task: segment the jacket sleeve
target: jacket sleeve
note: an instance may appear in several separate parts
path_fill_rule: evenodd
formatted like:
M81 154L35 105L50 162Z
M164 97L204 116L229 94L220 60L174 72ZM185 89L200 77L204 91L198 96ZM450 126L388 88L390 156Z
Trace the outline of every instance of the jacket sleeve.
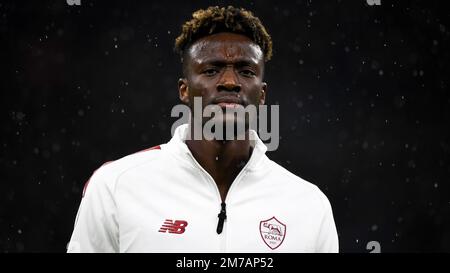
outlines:
M316 252L321 253L339 253L339 246L337 230L335 224L331 205L329 201L326 196L322 192L322 201L324 208L324 212L318 234L316 245Z
M87 183L83 192L83 196L78 211L73 232L67 248L67 253L88 252L119 252L119 245L118 226L116 216L116 206L113 191L98 173L97 170Z

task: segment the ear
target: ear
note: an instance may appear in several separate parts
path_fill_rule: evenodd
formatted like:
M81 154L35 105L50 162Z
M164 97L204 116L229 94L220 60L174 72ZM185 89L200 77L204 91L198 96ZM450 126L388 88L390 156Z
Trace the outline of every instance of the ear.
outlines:
M267 83L263 82L262 84L262 88L260 94L260 105L266 104L265 103L266 97L267 87Z
M187 105L189 104L189 89L187 84L187 80L184 78L180 78L178 82L179 96L180 100Z

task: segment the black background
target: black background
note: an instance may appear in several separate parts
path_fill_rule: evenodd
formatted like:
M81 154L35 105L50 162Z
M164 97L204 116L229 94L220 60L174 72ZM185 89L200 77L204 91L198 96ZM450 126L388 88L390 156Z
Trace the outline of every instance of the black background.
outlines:
M269 85L267 104L280 104L280 148L267 155L295 174L319 186L332 202L342 252L369 252L365 245L370 241L379 241L382 252L450 252L450 170L449 105L449 10L434 1L401 1L397 3L381 0L381 6L369 6L365 0L343 1L198 1L194 4L188 1L81 1L81 6L71 6L62 1L0 2L1 135L0 252L63 252L71 234L84 183L100 164L170 140L170 127L176 119L170 117L171 107L178 103L177 82L181 71L178 58L172 49L181 24L190 17L192 11L212 5L232 4L250 9L263 21L274 41L274 57L266 66L266 80Z

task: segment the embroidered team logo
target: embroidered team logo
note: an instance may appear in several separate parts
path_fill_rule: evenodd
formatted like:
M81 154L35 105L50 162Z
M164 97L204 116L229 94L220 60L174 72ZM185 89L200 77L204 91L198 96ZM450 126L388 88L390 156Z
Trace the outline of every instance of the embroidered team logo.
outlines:
M286 225L282 223L274 217L271 218L260 222L260 233L263 240L267 246L273 250L277 248L281 245L284 240L286 233Z
M161 227L160 226L159 232L165 233L168 232L168 233L181 234L185 232L185 229L188 224L187 221L181 220L175 220L175 221L168 219L166 219Z

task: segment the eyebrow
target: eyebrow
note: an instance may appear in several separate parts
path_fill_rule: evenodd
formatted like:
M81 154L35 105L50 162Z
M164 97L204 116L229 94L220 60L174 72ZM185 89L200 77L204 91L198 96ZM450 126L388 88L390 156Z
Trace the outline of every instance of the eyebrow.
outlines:
M197 63L201 65L208 64L210 64L216 66L224 66L230 62L225 61L227 60L216 58L209 58L211 59L206 59ZM237 66L241 67L244 66L255 66L258 64L249 58L240 58L235 61L231 62Z

